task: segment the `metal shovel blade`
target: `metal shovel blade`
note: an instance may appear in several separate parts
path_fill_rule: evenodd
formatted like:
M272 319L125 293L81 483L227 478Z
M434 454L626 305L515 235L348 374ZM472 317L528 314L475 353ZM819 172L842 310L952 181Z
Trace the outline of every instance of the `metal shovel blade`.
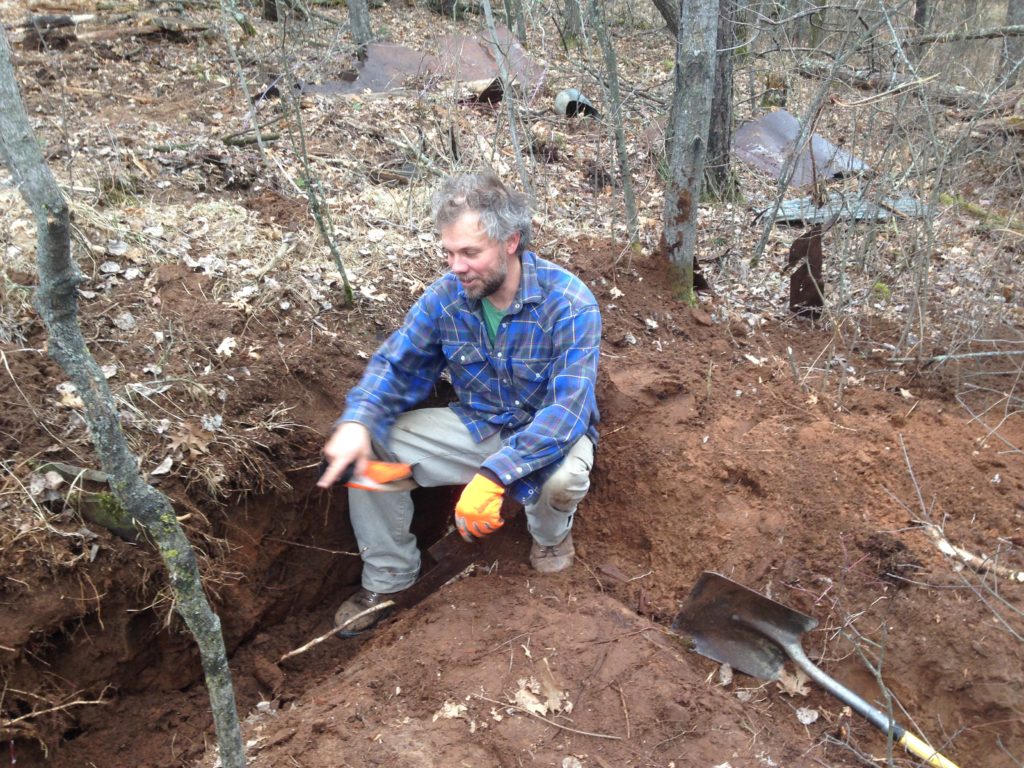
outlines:
M781 646L753 626L771 624L774 636L799 645L801 635L817 626L817 620L770 599L718 573L704 572L698 580L673 623L673 629L687 633L693 638L697 652L759 679L775 680L788 656Z
M684 631L693 637L697 652L752 676L769 680L777 679L784 661L789 657L813 681L866 719L882 732L892 734L893 741L934 768L957 768L956 764L930 746L927 742L893 721L890 714L882 711L856 693L832 678L810 661L801 647L801 635L817 626L816 619L788 607L714 572L703 572L673 624L673 629Z

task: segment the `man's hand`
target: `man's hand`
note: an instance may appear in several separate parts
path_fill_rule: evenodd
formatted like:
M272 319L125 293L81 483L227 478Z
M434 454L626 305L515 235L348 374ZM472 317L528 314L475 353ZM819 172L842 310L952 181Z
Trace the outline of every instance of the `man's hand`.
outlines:
M464 540L472 542L475 538L494 532L504 524L500 514L505 488L481 473L477 473L465 488L456 506L455 522Z
M345 422L338 426L321 451L328 465L317 482L318 487L329 488L339 479L347 467L354 464L356 473L365 472L366 465L372 456L371 438L368 428L358 422Z

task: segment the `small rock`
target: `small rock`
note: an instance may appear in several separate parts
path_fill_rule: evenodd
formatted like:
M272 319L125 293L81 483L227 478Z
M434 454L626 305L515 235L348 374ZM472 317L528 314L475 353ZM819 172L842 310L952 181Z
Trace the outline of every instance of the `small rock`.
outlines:
M113 320L114 326L120 330L127 332L132 332L135 330L137 323L133 315L129 312L125 311L118 315Z

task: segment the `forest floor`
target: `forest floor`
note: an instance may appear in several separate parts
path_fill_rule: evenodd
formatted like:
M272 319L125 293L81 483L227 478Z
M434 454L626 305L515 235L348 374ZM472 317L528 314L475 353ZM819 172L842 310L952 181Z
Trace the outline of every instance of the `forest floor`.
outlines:
M285 59L294 72L341 73L346 67L337 27L277 26L256 20L257 33L229 51L212 12L189 9L192 31L113 34L168 9L58 4L46 10L100 14L107 34L38 50L11 31L21 88L51 164L73 203L83 325L148 479L170 496L198 552L212 603L221 618L253 766L696 766L700 767L918 765L790 665L779 682L759 681L704 658L670 625L702 571L716 571L817 619L802 641L813 661L964 766L1011 768L1024 762L1024 585L1004 576L1024 568L1024 433L1016 382L1022 239L943 211L934 220L933 315L906 323L913 273L893 265L910 246L897 227L880 234L871 257L842 275L829 263L830 287L861 298L815 323L788 316L783 261L796 232L776 228L760 264L746 261L775 182L740 168L744 202L702 208L700 253L713 289L692 309L676 301L658 241L661 196L654 150L637 138L664 110L673 43L655 24L632 26L615 40L638 105L629 128L640 196L641 245L626 248L606 126L592 119L566 121L547 109L556 91L584 80L579 63L548 38L529 52L548 72L530 108L537 221L536 250L580 275L601 303L604 322L599 392L601 438L589 492L576 519L577 564L567 573L542 577L527 566L529 539L520 518L482 544L472 568L362 638L326 641L284 662L280 657L329 629L334 609L359 583L345 494L314 489L318 451L368 357L442 265L424 202L442 172L491 163L513 180L516 167L503 106L459 101L460 86L430 78L388 94L305 93L298 97L311 169L319 177L356 301L345 306L340 275L308 211L299 152L283 139L258 147L223 142L249 127L234 54L254 95L271 84ZM105 489L90 448L76 394L46 353L46 331L28 303L34 286L34 224L10 182L0 188L4 265L0 315L0 443L5 471L0 489L0 737L8 744L0 764L63 766L214 766L216 753L197 653L172 606L158 557L132 530L116 535L94 521ZM373 12L390 39L420 45L434 32L478 33L482 20L442 21L424 9L390 4ZM418 535L427 547L449 524L453 490L417 491ZM957 351L1011 353L921 365L959 333ZM282 100L266 91L260 120L295 127ZM937 537L985 559L979 570L940 550ZM26 18L26 5L1 3L8 29ZM843 248L839 230L825 239L826 251Z

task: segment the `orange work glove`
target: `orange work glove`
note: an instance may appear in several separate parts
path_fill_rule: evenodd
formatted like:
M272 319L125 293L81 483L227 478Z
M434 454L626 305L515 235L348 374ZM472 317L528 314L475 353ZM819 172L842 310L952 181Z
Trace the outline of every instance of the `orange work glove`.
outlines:
M456 506L455 515L456 524L461 535L467 541L473 542L475 538L494 532L504 524L500 514L505 488L479 472L465 488Z

